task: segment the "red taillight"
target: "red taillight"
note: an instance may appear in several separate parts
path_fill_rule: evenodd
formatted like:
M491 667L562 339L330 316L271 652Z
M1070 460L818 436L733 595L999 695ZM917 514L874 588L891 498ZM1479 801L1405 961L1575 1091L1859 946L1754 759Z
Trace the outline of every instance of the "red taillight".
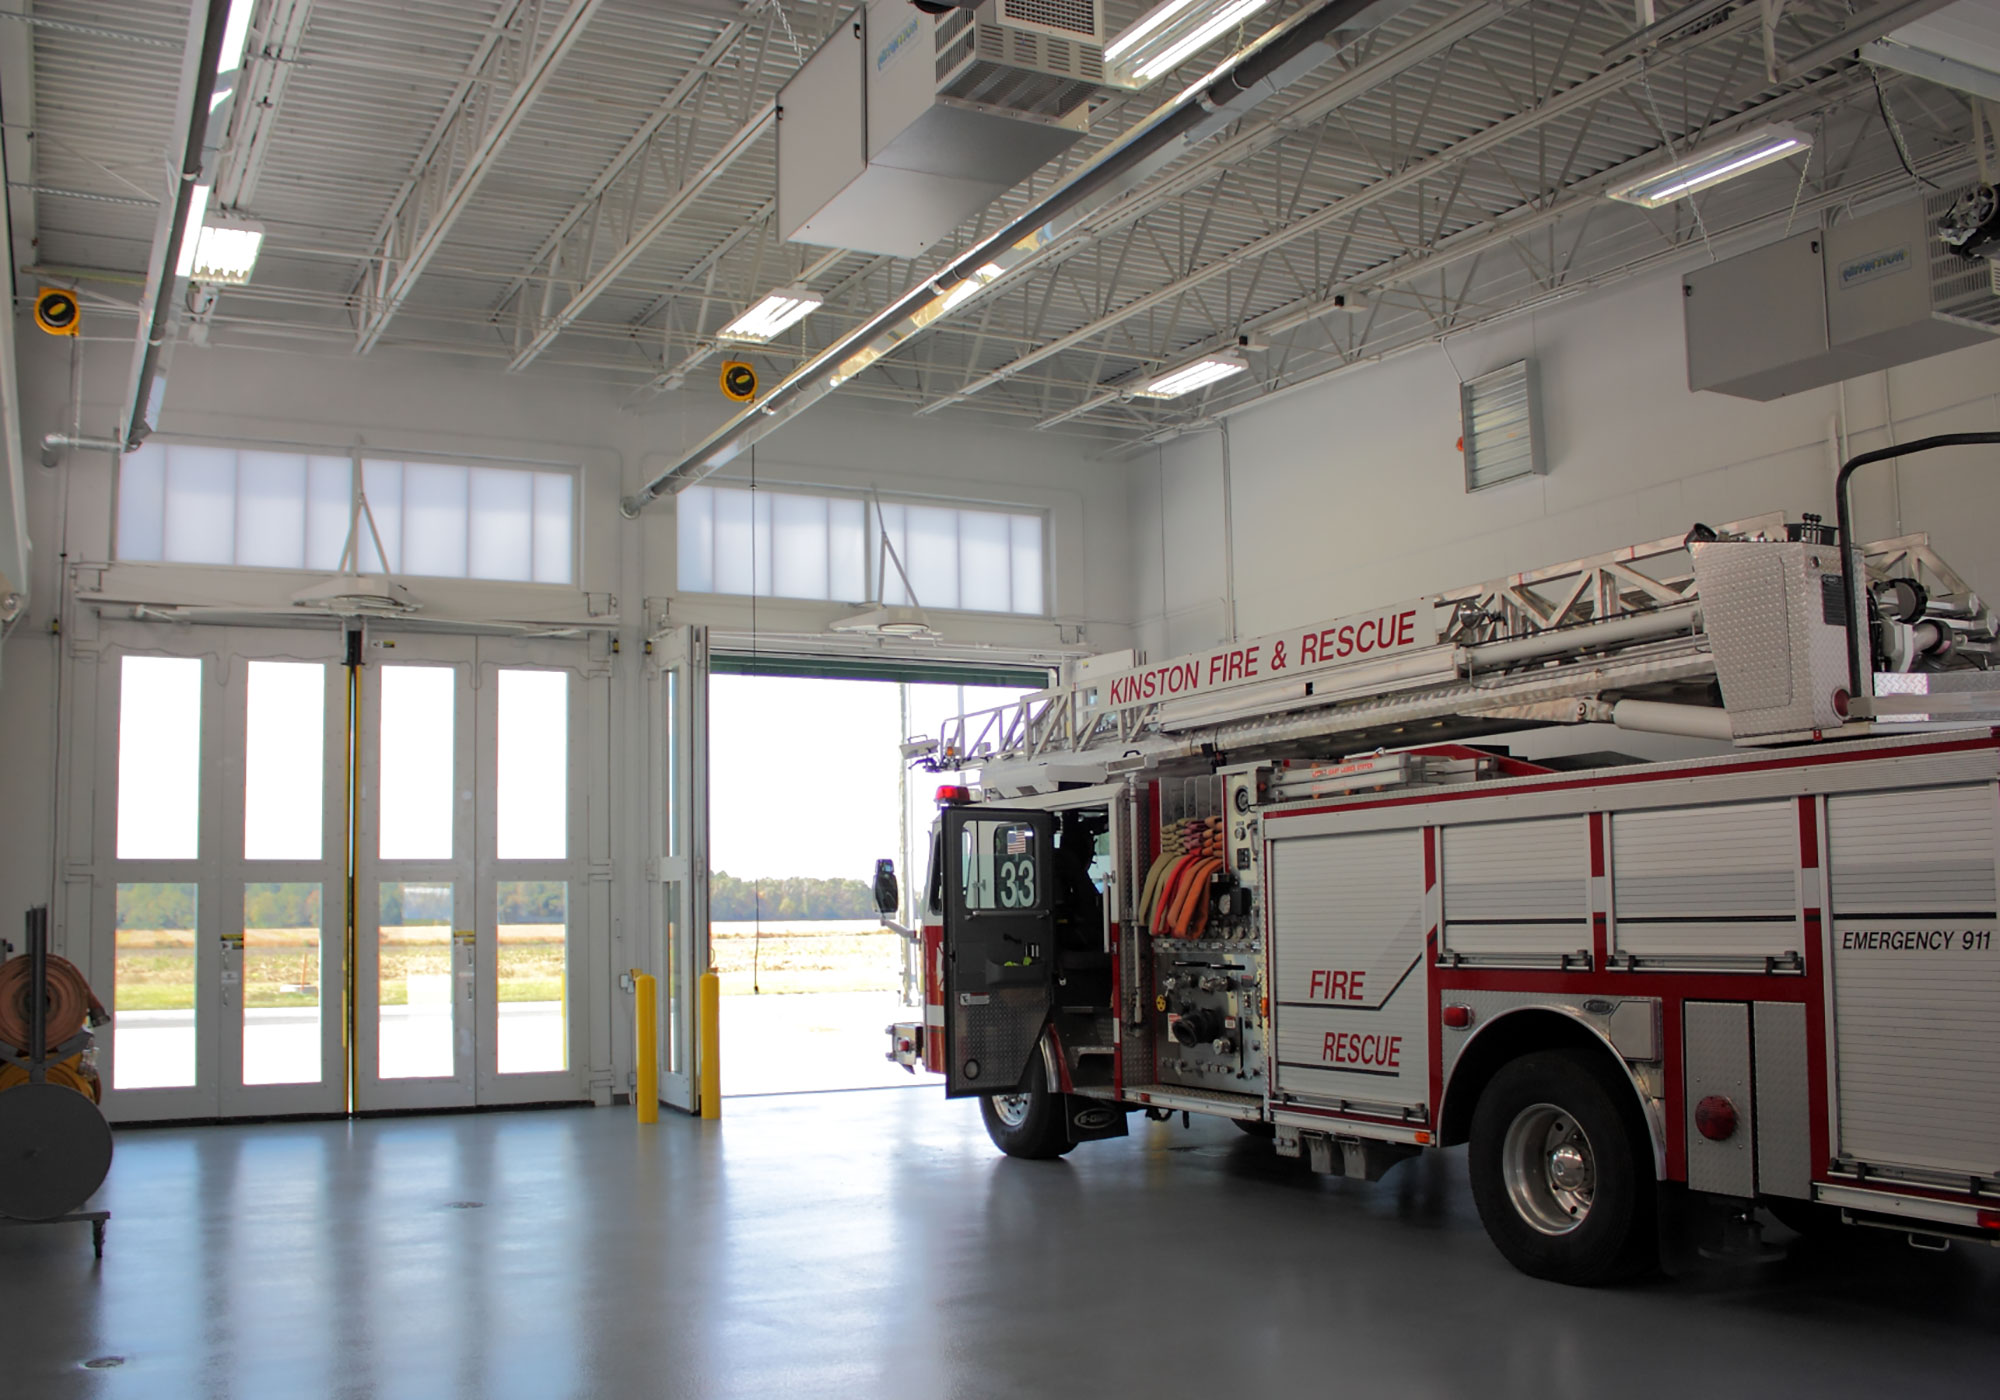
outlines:
M2000 1210L1982 1208L1976 1212L1976 1221L1979 1228L1993 1230L2000 1230Z
M1463 1029L1469 1027L1473 1020L1472 1010L1469 1006L1458 1004L1449 1004L1442 1007L1441 1019L1444 1027L1452 1029Z
M1850 715L1850 695L1844 688L1836 688L1832 696L1832 708L1838 717L1845 719Z
M1704 1138L1718 1142L1727 1140L1735 1133L1738 1123L1737 1109L1728 1098L1718 1095L1711 1095L1703 1098L1697 1103L1694 1116L1696 1128Z
M936 788L935 801L938 805L945 805L970 802L972 796L968 787L955 785L943 785Z

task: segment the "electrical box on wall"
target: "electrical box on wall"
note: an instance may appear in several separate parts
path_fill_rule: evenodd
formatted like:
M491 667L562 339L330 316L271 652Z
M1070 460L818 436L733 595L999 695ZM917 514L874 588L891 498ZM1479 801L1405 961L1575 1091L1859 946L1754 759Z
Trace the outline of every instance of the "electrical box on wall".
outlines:
M793 77L779 93L777 220L781 236L790 241L899 256L918 254L1075 142L1084 133L1089 99L1104 86L1100 0L998 0L932 17L902 0L869 0Z
M2000 296L1994 296L1986 264L1945 247L1935 232L1955 193L1942 192L1843 222L1830 230L1809 232L1688 273L1683 280L1689 387L1766 401L1986 341L2000 332Z

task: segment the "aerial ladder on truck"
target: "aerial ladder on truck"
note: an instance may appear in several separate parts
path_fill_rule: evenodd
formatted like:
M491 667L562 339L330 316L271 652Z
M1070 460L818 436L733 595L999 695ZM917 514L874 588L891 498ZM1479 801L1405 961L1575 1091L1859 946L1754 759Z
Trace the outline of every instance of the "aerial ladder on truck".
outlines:
M922 898L923 1020L891 1027L891 1058L944 1075L947 1096L976 1098L997 1147L1038 1158L1126 1132L1129 1114L1222 1116L1317 1170L1372 1180L1419 1151L1467 1143L1472 1190L1487 1232L1515 1266L1537 1276L1589 1284L1641 1269L1668 1250L1757 1250L1759 1206L1802 1231L1842 1222L2000 1244L2000 1027L1985 1012L2000 996L2000 617L1919 533L1852 547L1846 483L1875 453L1842 469L1837 523L1762 515L1152 663L1126 652L1073 664L1058 684L905 743L905 759L944 778ZM1713 740L1710 758L1531 763L1484 739L1539 727L1584 724ZM1925 441L1899 451L2000 442L1990 432Z

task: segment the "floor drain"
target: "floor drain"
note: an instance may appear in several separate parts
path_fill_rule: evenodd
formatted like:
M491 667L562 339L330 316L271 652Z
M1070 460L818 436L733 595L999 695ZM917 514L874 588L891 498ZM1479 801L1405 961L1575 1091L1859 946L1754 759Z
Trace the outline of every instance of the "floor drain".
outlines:
M125 1362L125 1357L112 1355L92 1358L81 1363L84 1369L110 1369L121 1367Z
M484 1208L485 1203L481 1201L462 1200L447 1203L446 1208L454 1210L468 1210Z

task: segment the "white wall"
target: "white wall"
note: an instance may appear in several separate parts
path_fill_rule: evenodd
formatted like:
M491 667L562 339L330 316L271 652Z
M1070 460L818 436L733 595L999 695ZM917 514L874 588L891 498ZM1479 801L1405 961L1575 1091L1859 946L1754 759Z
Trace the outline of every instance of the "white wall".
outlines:
M1375 365L1355 369L1230 419L1238 631L1243 637L1685 531L1696 521L1714 523L1774 510L1832 515L1833 434L1844 396L1849 453L1937 432L2000 429L2000 341L1767 404L1687 390L1678 271L1635 281ZM1220 435L1213 430L1175 440L1130 466L1134 583L1141 645L1160 657L1211 644L1225 635ZM2000 451L1962 451L1864 470L1855 481L1859 531L1865 539L1927 529L1943 555L1989 596L2000 596ZM1548 474L1469 495L1463 489L1457 402L1458 382L1528 355L1538 361Z
M622 659L613 659L614 905L621 938L635 938L646 925L640 788L647 731L639 664L647 631L664 617L742 628L749 612L740 600L676 598L672 499L664 499L635 523L621 518L617 502L726 416L719 394L690 390L633 407L629 389L554 370L510 378L489 365L385 353L364 358L183 348L176 350L159 430L164 435L347 447L358 440L381 452L465 453L575 463L582 471L581 590L618 596ZM767 439L756 455L760 483L826 484L1046 510L1050 527L1052 617L1036 621L964 613L931 615L948 642L963 648L1112 649L1129 644L1130 593L1125 484L1119 468L1090 463L1076 440L995 426L980 418L912 420L906 411L835 400ZM28 448L33 607L6 645L0 705L0 937L15 938L21 910L51 899L55 876L52 822L56 775L59 565L110 559L113 471L110 454L72 450L54 470L34 464L43 434L71 431L69 346L28 330L21 337L22 426ZM159 600L281 604L311 578L249 570L133 566L120 586L153 591ZM574 592L552 602L529 586L412 579L429 615L523 617L580 606ZM111 437L129 370L129 341L84 341L83 434ZM846 607L768 602L760 610L759 627L814 635ZM57 949L79 952L84 932L57 926Z

